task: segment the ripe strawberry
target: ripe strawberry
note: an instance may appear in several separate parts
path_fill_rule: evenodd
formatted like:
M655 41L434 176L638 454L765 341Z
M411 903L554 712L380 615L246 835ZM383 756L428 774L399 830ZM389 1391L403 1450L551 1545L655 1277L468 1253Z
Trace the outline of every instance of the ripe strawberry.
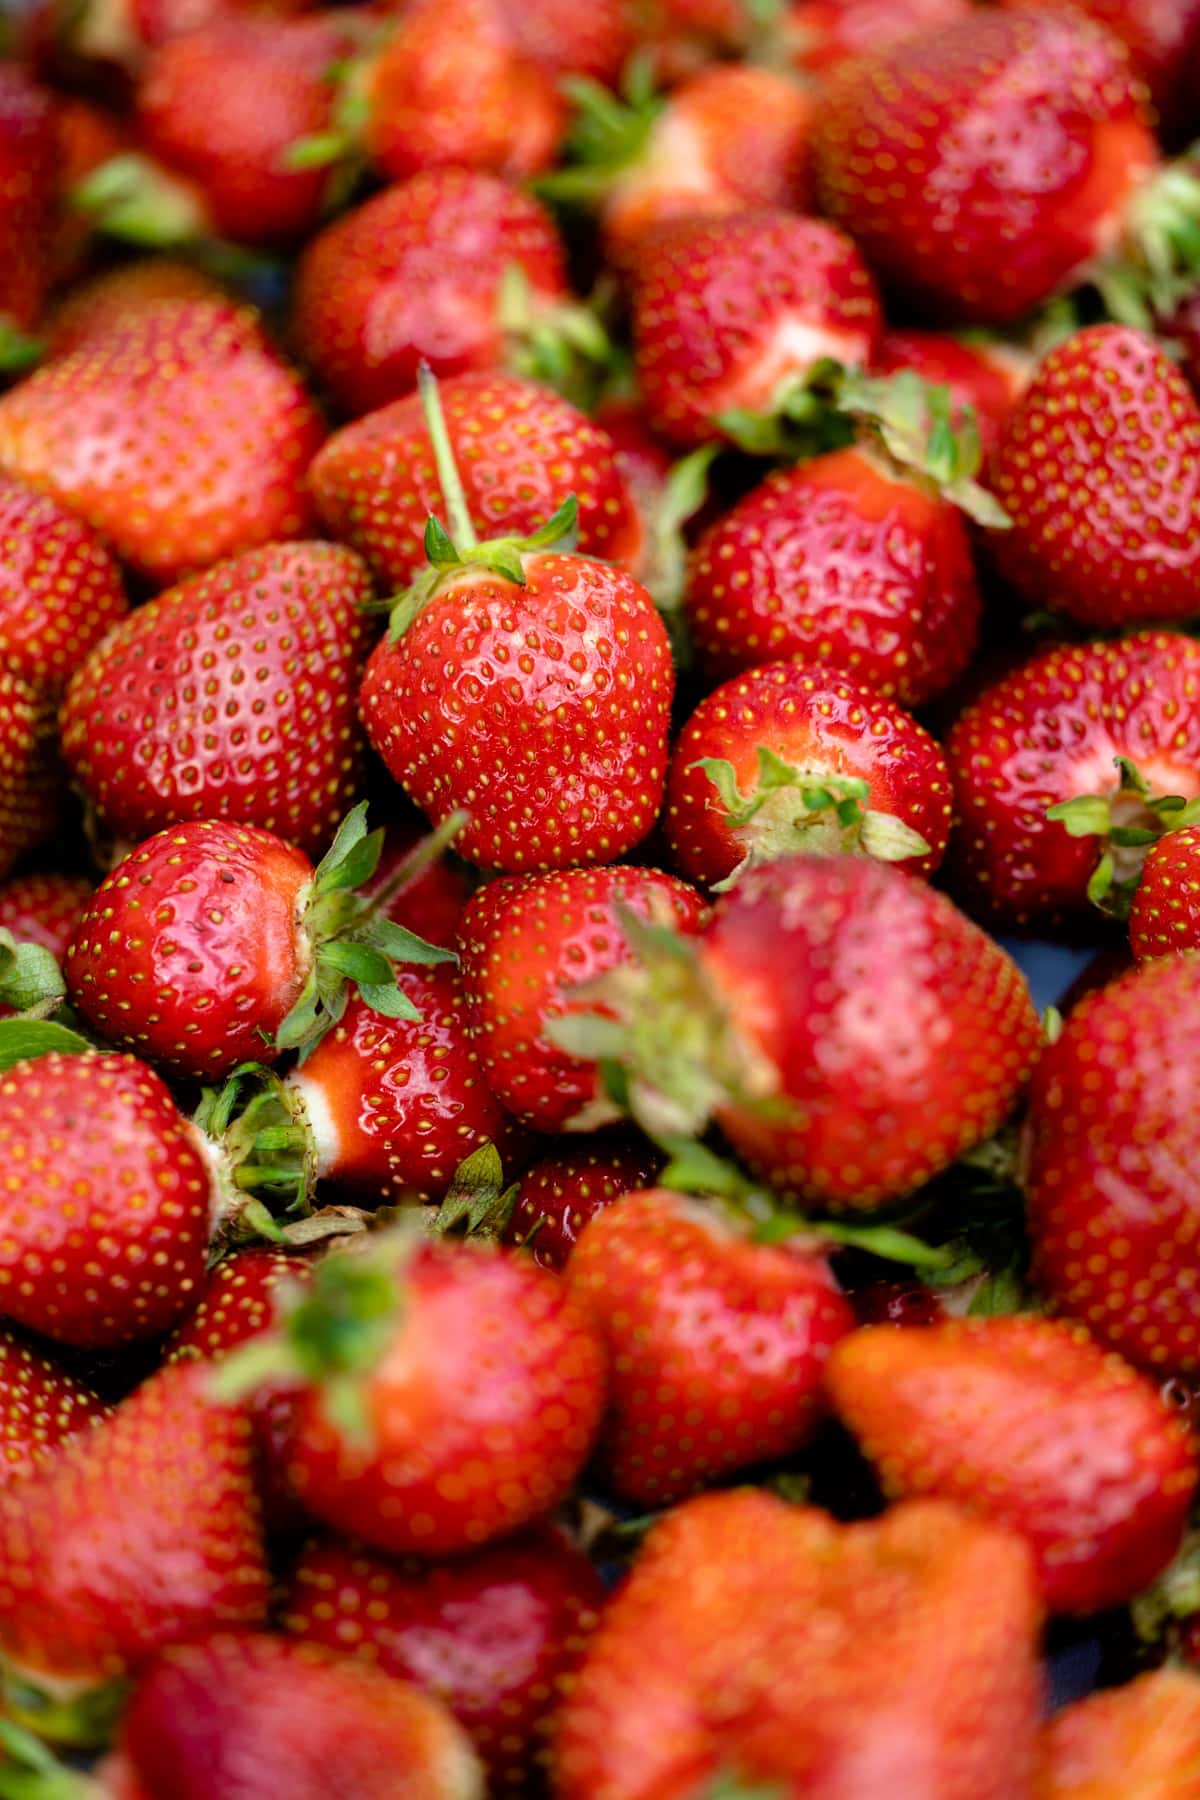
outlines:
M217 1359L271 1328L275 1314L275 1303L284 1284L307 1281L312 1264L285 1249L267 1246L240 1249L223 1257L210 1271L195 1304L173 1333L168 1345L168 1361Z
M600 869L561 871L488 883L477 892L463 914L458 942L463 980L477 1053L488 1085L514 1116L544 1133L562 1130L601 1097L596 1069L561 1050L546 1033L549 1022L572 1012L572 990L633 960L622 926L622 912L693 934L706 917L702 900L688 885L658 871L616 865Z
M285 1604L285 1629L415 1684L441 1701L465 1728L488 1772L490 1794L527 1796L545 1757L545 1741L554 1711L604 1600L604 1587L588 1560L555 1529L541 1526L494 1547L436 1564L414 1559L394 1563L361 1548L330 1539L307 1547L296 1565Z
M771 663L726 682L700 703L677 739L668 775L664 828L675 864L688 879L707 885L725 884L746 867L798 850L825 852L860 851L930 875L944 855L953 809L949 773L937 744L910 715L872 690L817 665Z
M984 691L956 722L945 744L962 825L955 844L961 873L972 900L996 916L1020 922L1079 908L1106 883L1123 884L1135 875L1146 844L1171 815L1152 811L1154 797L1200 794L1200 647L1182 634L1149 630L1106 643L1058 646L1040 653ZM1046 815L1072 801L1080 803L1065 819Z
M48 950L61 963L76 924L90 900L94 888L87 878L46 872L17 877L0 886L0 927L7 929L18 942L31 942Z
M480 1546L547 1513L567 1495L592 1446L604 1407L605 1356L587 1313L559 1279L516 1253L464 1244L414 1243L409 1233L378 1235L371 1251L327 1255L316 1267L310 1295L286 1316L278 1340L252 1344L226 1369L243 1389L294 1369L301 1377L288 1473L294 1490L314 1517L387 1551L436 1556Z
M1126 1800L1133 1780L1140 1800L1194 1800L1198 1792L1197 1744L1200 1739L1200 1681L1184 1670L1168 1667L1146 1673L1126 1685L1092 1694L1060 1710L1042 1729L1036 1800Z
M371 636L369 574L354 553L332 544L309 542L253 549L183 581L136 611L83 660L69 689L62 713L63 749L73 773L105 825L135 841L184 820L223 818L272 831L314 851L327 842L359 789L364 748L356 716L357 689Z
M48 497L0 474L0 664L35 689L57 694L86 654L128 610L119 567L90 527Z
M481 171L452 168L422 172L383 191L326 227L311 241L297 267L292 328L300 351L338 405L355 416L412 393L422 361L441 377L496 368L510 349L500 314L507 269L515 269L523 280L533 317L550 318L569 298L561 240L545 208L513 184Z
M310 516L301 478L323 435L316 413L294 374L271 353L248 343L245 324L233 307L194 300L158 306L97 342L54 360L0 398L0 467L60 501L105 536L121 558L140 574L163 584L245 548L305 532Z
M20 1712L37 1727L59 1737L96 1729L93 1690L145 1662L163 1647L211 1628L256 1625L267 1613L268 1586L252 1478L250 1424L240 1409L213 1401L205 1390L205 1371L185 1364L156 1373L108 1417L60 1447L54 1458L35 1474L0 1489L0 1643L8 1669L22 1686Z
M1196 1131L1194 1071L1200 1051L1196 1026L1200 960L1184 956L1161 958L1091 994L1073 1009L1057 1041L1046 1048L1031 1085L1025 1179L1037 1282L1057 1305L1136 1364L1163 1371L1190 1373L1200 1370L1200 1267L1196 1254L1197 1200L1191 1173L1191 1147Z
M626 0L596 0L583 12L570 0L499 0L503 23L523 56L555 76L570 75L583 76L615 87L634 47L633 18Z
M975 646L981 606L966 525L950 500L881 461L875 451L862 445L832 452L770 476L706 531L693 552L684 602L697 654L710 673L722 679L771 660L791 658L823 662L906 706L920 705L945 690L964 672Z
M866 1795L937 1795L939 1800L1013 1800L1029 1791L1039 1705L1037 1662L1038 1608L1027 1549L1013 1536L937 1503L910 1503L864 1523L842 1526L815 1509L794 1507L758 1490L742 1490L695 1499L674 1510L657 1526L602 1619L559 1720L555 1793L563 1800L687 1800L731 1782L734 1791L780 1791L814 1800L866 1800Z
M610 1131L587 1136L582 1141L566 1139L558 1151L542 1157L522 1175L506 1235L508 1241L528 1250L539 1265L561 1271L566 1265L586 1224L623 1194L652 1184L662 1165L663 1157L649 1142L631 1133Z
M636 571L646 536L607 433L554 391L516 376L493 372L463 374L445 382L441 390L447 426L471 516L489 537L534 534L570 490L578 495L579 550ZM309 479L314 502L325 529L366 557L384 590L398 591L410 583L426 563L422 540L428 517L443 506L432 446L419 395L413 394L336 431L313 462Z
M483 1800L482 1775L465 1736L445 1711L410 1685L312 1646L269 1635L231 1632L207 1636L167 1653L148 1668L122 1718L116 1751L100 1767L104 1790L118 1800L216 1800L216 1796L286 1794L289 1800L320 1800L339 1792L371 1800Z
M799 68L809 74L825 77L846 60L879 51L927 29L975 16L968 0L878 0L793 0L785 6L778 30L784 47Z
M395 958L436 964L451 957L379 915L380 901L365 902L352 890L374 871L383 833L365 834L365 802L346 818L329 852L316 869L303 853L268 831L210 820L192 821L159 833L130 853L103 882L71 939L65 971L74 1006L99 1031L179 1075L215 1080L245 1061L272 1062L284 1049L309 1049L344 1013L350 983L374 1009L404 1020L420 1016L395 985Z
M639 246L634 273L632 312L636 370L650 424L668 440L687 448L733 432L727 414L779 415L802 391L815 366L827 357L854 368L872 362L883 325L873 280L852 242L824 221L768 210L730 219L683 221L652 234Z
M1073 8L1120 39L1127 49L1134 72L1149 91L1157 118L1160 139L1186 142L1194 133L1194 76L1200 41L1200 3L1196 0L1100 0L1070 0ZM1035 4L1060 12L1063 0L1033 0ZM1030 4L1030 0L1000 0L1006 6Z
M1139 89L1117 42L1073 13L1026 10L977 14L972 8L958 21L936 26L851 61L823 89L813 132L817 191L824 211L850 231L882 281L927 317L1003 325L1078 282L1086 268L1120 238L1125 211L1158 160L1156 145L1142 112Z
M130 323L133 315L152 310L164 303L200 300L219 303L230 301L230 296L218 281L191 264L166 256L148 256L109 268L72 287L56 303L47 317L45 332L49 356L66 355L101 340L116 330L119 336ZM248 341L257 342L260 338L258 318L248 305L240 310Z
M616 1493L645 1506L663 1506L751 1464L791 1454L809 1439L823 1411L822 1387L830 1349L854 1327L854 1315L820 1250L757 1243L706 1204L659 1188L625 1195L589 1222L571 1256L566 1279L596 1317L609 1345L613 1389L600 1452Z
M51 1462L59 1445L105 1416L107 1408L97 1395L40 1351L7 1330L0 1330L0 1485L28 1475L37 1468Z
M49 94L35 83L19 62L0 62L0 367L18 366L37 352L27 334L38 323L50 279L50 255L55 207L57 146L53 103Z
M961 428L966 407L972 408L979 435L985 466L1000 439L1031 372L1031 358L1001 339L901 329L886 330L874 357L873 372L885 376L911 369L929 384L949 386L954 405L953 424Z
M1129 1601L1163 1571L1180 1546L1196 1484L1194 1441L1151 1383L1099 1346L1079 1326L1024 1316L949 1320L920 1330L862 1329L835 1348L828 1368L829 1393L837 1413L859 1440L891 1498L934 1497L953 1501L1025 1536L1031 1545L1046 1606L1054 1612L1089 1613Z
M1011 529L996 537L993 550L1002 571L1026 601L1062 612L1085 626L1127 628L1149 620L1188 619L1200 609L1200 407L1182 375L1150 336L1120 325L1100 325L1077 333L1050 351L1015 410L990 466L991 486L1010 516Z
M752 0L637 0L635 11L641 53L649 57L652 69L666 85L675 85L714 60L744 54L753 47L761 22L762 10L755 7Z
M1200 949L1200 827L1192 826L1170 831L1147 850L1139 884L1133 896L1129 914L1130 945L1139 964L1159 956ZM4 922L0 906L0 924Z

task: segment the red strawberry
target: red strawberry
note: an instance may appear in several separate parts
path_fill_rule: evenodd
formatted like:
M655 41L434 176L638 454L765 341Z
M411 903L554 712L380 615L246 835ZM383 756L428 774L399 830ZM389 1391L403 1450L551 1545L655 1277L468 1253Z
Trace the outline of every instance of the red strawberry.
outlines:
M267 349L254 347L235 308L194 300L156 307L93 344L53 361L0 398L0 466L63 503L106 537L121 557L140 573L162 583L251 546L304 533L310 517L301 478L323 435L316 413L294 374Z
M1200 948L1200 827L1190 826L1169 832L1147 850L1139 884L1133 896L1129 914L1130 945L1138 962Z
M161 1370L94 1427L60 1447L52 1461L31 1476L0 1489L0 1642L8 1670L21 1681L21 1714L53 1736L96 1731L97 1716L88 1717L90 1691L144 1663L163 1647L211 1628L256 1625L267 1613L268 1586L252 1478L250 1423L239 1409L213 1401L205 1391L205 1370L182 1365Z
M1141 110L1140 93L1118 44L1075 14L1026 10L977 14L972 8L959 21L935 26L851 61L822 91L814 137L817 188L824 210L851 232L880 279L927 316L1003 325L1080 280L1088 265L1119 238L1126 209L1157 161L1157 147Z
M1194 133L1194 117L1196 53L1200 50L1200 4L1195 0L1101 0L1069 0L1073 8L1120 39L1127 48L1134 72L1149 90L1159 124L1159 135L1170 141L1187 141ZM1062 11L1062 0L1032 0L1050 10ZM1006 6L1030 4L1030 0L1001 0Z
M632 304L636 370L650 424L670 441L689 448L727 432L727 414L777 415L786 408L818 363L828 358L852 367L871 363L883 325L872 277L851 241L825 222L776 211L764 211L730 219L685 221L650 235L638 249Z
M366 1252L330 1254L316 1266L310 1296L286 1315L279 1339L246 1347L244 1366L226 1365L241 1387L294 1369L302 1376L288 1474L295 1491L313 1516L384 1550L435 1556L472 1548L508 1534L552 1509L567 1495L592 1446L603 1410L606 1370L603 1349L586 1312L558 1278L516 1253L462 1244L413 1243L409 1234L392 1232Z
M1138 633L1115 641L1056 647L1035 656L990 687L961 715L945 742L962 825L956 841L961 870L972 898L997 916L1020 921L1082 907L1099 879L1123 882L1135 874L1145 844L1170 815L1156 816L1148 803L1156 797L1200 794L1200 647L1183 635L1163 631ZM1081 803L1064 821L1046 814L1072 800Z
M1045 1050L1031 1085L1025 1182L1037 1281L1055 1303L1136 1364L1163 1371L1193 1373L1200 1370L1200 1267L1195 1246L1200 1207L1191 1173L1196 1121L1197 999L1200 994L1200 960L1185 956L1161 958L1093 993L1073 1009L1058 1039Z
M441 377L496 367L510 348L500 317L506 269L515 268L523 279L534 317L548 316L568 299L563 249L557 230L542 205L513 184L483 172L450 168L420 173L380 193L325 228L309 245L296 270L293 328L299 348L339 406L354 415L369 411L412 392L423 360Z
M284 1284L306 1281L312 1265L301 1257L274 1246L241 1249L223 1257L209 1273L194 1307L171 1335L168 1360L211 1360L221 1357L271 1328L274 1321L276 1300Z
M1135 626L1143 621L1185 619L1200 611L1200 408L1184 378L1151 337L1123 326L1101 325L1077 333L1049 353L1016 408L990 466L991 487L1010 516L1011 529L995 537L993 550L1002 571L1030 605L1055 608L1084 625L1106 628Z
M864 445L833 452L770 476L704 533L693 554L684 602L697 651L710 673L723 678L775 658L818 660L908 706L920 705L944 690L965 670L976 643L980 604L966 526L956 507L924 483L916 483Z
M364 802L345 821L328 853L316 870L303 853L267 831L204 819L167 829L139 846L107 876L77 927L66 956L66 977L75 1007L98 1030L177 1074L215 1080L245 1061L271 1062L283 1049L310 1047L344 1012L350 982L369 1004L402 1020L419 1016L394 983L394 958L438 963L451 957L379 915L379 902L362 901L352 890L373 872L383 834L366 835Z
M478 891L464 912L459 935L462 972L477 1052L489 1087L519 1120L547 1133L563 1129L601 1097L595 1069L558 1048L547 1034L547 1024L572 1010L571 990L632 961L622 926L621 912L695 933L706 915L702 900L687 884L656 871L617 865L599 869L555 872L488 883Z
M745 867L794 851L862 851L921 874L931 874L944 854L953 810L949 774L938 746L916 721L891 701L820 666L780 662L749 671L717 688L693 713L676 742L668 775L664 828L676 865L687 878L706 885L722 883Z
M127 604L118 567L100 540L83 522L48 497L0 475L0 663L34 688L57 693L94 644L126 613Z
M507 1240L529 1251L540 1266L563 1270L586 1224L621 1195L652 1183L662 1166L663 1156L648 1142L632 1134L614 1131L589 1135L581 1141L566 1139L561 1149L541 1158L522 1175L506 1235Z
M1165 1668L1144 1674L1124 1686L1092 1694L1062 1709L1043 1728L1036 1789L1037 1800L1127 1800L1133 1780L1140 1800L1194 1800L1197 1790L1196 1748L1200 1735L1200 1681L1182 1669Z
M938 1323L947 1315L936 1291L920 1283L881 1280L852 1290L849 1297L855 1316L861 1325L886 1325L892 1328L916 1328Z
M742 1490L699 1498L676 1509L653 1531L629 1578L606 1609L560 1719L555 1758L559 1800L688 1800L731 1783L735 1792L780 1791L814 1800L865 1800L868 1795L938 1796L938 1800L1012 1800L1029 1792L1039 1705L1037 1657L1038 1608L1027 1551L1019 1539L934 1502L899 1506L879 1519L842 1527L817 1510L791 1506L760 1491Z
M779 31L783 46L803 71L824 77L849 58L872 54L929 28L975 16L969 0L792 0L784 9Z
M668 84L678 83L714 59L745 53L752 48L762 20L752 0L637 0L635 15L639 30L639 48L649 57L652 69Z
M480 529L490 537L532 534L554 511L566 491L578 494L579 549L634 570L641 560L644 531L608 434L553 390L515 376L494 372L462 374L442 385L442 403L469 510ZM312 464L310 486L318 514L330 534L352 545L370 564L384 590L405 588L425 565L422 538L429 515L442 511L442 497L429 434L418 395L413 394L336 431Z
M49 282L57 168L56 131L52 100L17 61L0 62L0 367L18 365L36 353L26 334L39 320Z
M253 549L182 582L137 611L98 645L80 666L67 695L62 715L63 751L86 795L110 829L136 840L182 820L223 818L276 832L314 851L327 843L359 788L364 751L356 716L357 687L372 634L367 570L353 553L331 544L310 542Z
M622 1197L586 1225L566 1271L570 1286L589 1306L607 1339L612 1365L612 1394L600 1451L616 1493L645 1506L663 1506L751 1464L791 1454L808 1440L821 1414L823 1378L831 1348L854 1327L854 1315L820 1251L757 1243L702 1202L659 1188Z
M211 1800L278 1793L292 1800L325 1800L337 1792L371 1800L483 1800L482 1774L466 1739L449 1715L410 1685L312 1646L265 1634L227 1633L207 1636L165 1655L148 1668L122 1718L116 1751L100 1767L104 1790L116 1800Z
M0 1485L25 1476L51 1460L59 1445L106 1415L107 1409L97 1395L39 1351L6 1330L0 1330Z
M91 882L85 878L54 873L34 873L14 878L0 887L0 927L9 931L18 942L30 942L45 948L61 963L76 924L90 900L93 890Z
M1043 1597L1052 1612L1091 1613L1130 1600L1164 1570L1180 1546L1196 1484L1194 1441L1151 1383L1099 1346L1078 1326L1023 1316L953 1320L914 1331L877 1326L857 1332L835 1348L828 1368L829 1393L838 1414L856 1435L892 1498L929 1496L954 1501L1026 1536L1035 1555Z
M330 1540L307 1547L295 1567L283 1617L286 1630L418 1685L441 1701L463 1724L487 1768L492 1795L527 1795L545 1753L544 1743L554 1710L604 1600L604 1587L588 1560L554 1529L536 1528L502 1544L444 1562L391 1562L362 1548Z
M51 705L48 709L46 697L17 677L0 668L0 879L7 875L25 853L54 833L58 820L63 782Z
M887 376L911 369L930 385L948 385L954 404L953 424L961 426L965 407L972 407L985 464L1001 437L1021 393L1029 379L1031 358L999 338L898 329L885 331L872 364L874 373Z
M570 0L499 0L502 17L512 39L524 56L556 77L571 73L615 86L633 48L633 17L627 0L595 0L584 12Z
M108 269L75 286L59 299L47 317L46 332L49 356L67 355L116 331L120 335L131 321L131 316L153 310L163 303L200 300L222 303L231 298L219 282L189 263L166 256L143 257ZM258 317L249 306L240 310L249 342L259 341Z

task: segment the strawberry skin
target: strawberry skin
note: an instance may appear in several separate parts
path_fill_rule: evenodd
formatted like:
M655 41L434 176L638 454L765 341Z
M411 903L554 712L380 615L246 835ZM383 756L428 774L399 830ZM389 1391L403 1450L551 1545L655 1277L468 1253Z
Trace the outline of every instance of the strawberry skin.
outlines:
M732 411L771 412L789 388L799 386L817 362L830 357L851 367L870 364L881 332L882 316L871 276L850 239L825 222L780 211L765 210L730 219L683 221L653 234L639 247L634 274L632 309L636 372L651 425L669 441L687 449L721 435L720 415Z
M39 872L16 877L0 886L0 927L8 930L18 942L30 942L43 946L61 963L77 922L90 900L93 892L92 883L84 877Z
M772 474L708 529L693 552L684 602L697 652L709 673L721 679L769 661L793 658L832 663L839 672L907 706L919 706L947 688L965 670L976 644L981 609L967 528L956 506L885 467L869 450L854 446Z
M17 61L0 62L0 324L22 333L37 323L50 279L50 254L55 208L57 149L53 101Z
M648 835L661 806L674 675L667 632L649 594L632 577L606 564L569 553L525 555L523 586L478 567L447 577L401 638L382 640L368 663L359 701L368 738L394 778L436 825L460 807L471 815L455 844L458 853L480 866L510 873L613 860Z
M835 1348L828 1371L829 1395L841 1419L854 1432L892 1499L928 1496L954 1501L1025 1536L1034 1554L1045 1605L1053 1612L1090 1613L1129 1601L1167 1567L1181 1543L1196 1485L1194 1441L1152 1384L1074 1325L1025 1316L948 1321L912 1331L881 1326L858 1331Z
M328 843L358 789L364 751L356 717L357 687L373 631L366 609L372 593L368 572L354 552L326 543L274 544L243 554L173 587L133 613L86 657L69 689L62 716L64 753L80 786L110 829L135 841L182 821L221 819L272 831L315 852Z
M595 0L583 13L573 0L500 0L500 10L511 37L524 56L557 77L566 74L582 75L615 88L634 46L633 17L626 0Z
M297 267L292 331L303 354L339 407L353 415L369 412L412 392L423 360L440 377L493 368L504 359L505 339L499 315L504 269L515 264L529 286L535 308L568 298L562 242L548 211L514 184L484 172L453 167L420 173L389 188L344 215L313 238Z
M1054 608L1087 627L1116 628L1191 617L1200 607L1200 409L1184 377L1150 336L1124 326L1103 324L1076 333L1049 353L1020 400L991 464L990 485L1011 519L1011 529L993 535L993 552L1002 571L1030 605Z
M874 52L932 27L975 16L969 0L793 0L785 8L780 35L793 60L805 73L825 77L846 60Z
M938 1800L1015 1800L1029 1792L1039 1703L1037 1653L1039 1613L1027 1549L1017 1538L938 1503L910 1503L864 1523L842 1526L815 1509L794 1507L758 1490L746 1489L694 1499L671 1511L650 1536L626 1582L609 1603L561 1714L556 1747L556 1794L563 1800L692 1800L725 1779L816 1800L865 1800L866 1795L938 1796Z
M705 918L704 903L694 890L674 877L651 870L614 866L599 869L568 871L490 882L478 891L464 912L457 941L474 1042L488 1085L516 1118L542 1132L562 1130L600 1095L595 1068L572 1057L551 1042L545 1030L550 1021L572 1010L571 991L632 959L617 910L624 907L636 917L695 933Z
M101 541L83 522L48 497L0 475L0 663L32 687L56 693L107 630L125 616L128 609L119 568Z
M974 11L854 60L828 82L819 101L814 132L816 184L823 211L850 231L880 279L927 318L1005 324L1076 282L1087 264L1119 238L1124 208L1157 162L1157 148L1141 108L1140 92L1119 44L1075 14L1024 9L1009 13Z
M7 1330L0 1330L0 1485L29 1475L33 1470L52 1461L58 1445L105 1416L108 1410L97 1395L43 1354Z
M1195 76L1200 48L1200 3L1196 0L1091 0L1072 0L1073 7L1123 42L1136 75L1149 91L1157 119L1160 137L1166 141L1185 143L1194 135ZM1032 0L1048 10L1060 10L1059 0ZM1028 5L1031 0L1000 0L1005 6Z
M973 410L985 463L999 442L1030 373L1031 358L1000 339L891 328L884 333L873 363L873 373L890 376L911 369L930 385L948 385L955 405L954 428L960 429L967 406Z
M605 1335L612 1361L612 1393L600 1452L616 1493L646 1507L662 1507L751 1464L787 1455L806 1443L821 1416L824 1369L832 1347L854 1327L854 1316L822 1253L754 1243L702 1203L662 1189L627 1194L590 1221L571 1255L567 1277L571 1288L587 1303Z
M61 805L63 775L54 728L54 709L44 695L19 678L0 668L0 878L7 875L24 854L55 832Z
M795 850L832 851L869 848L876 841L862 824L863 816L899 821L925 841L928 852L907 854L900 865L910 872L930 875L940 862L949 836L953 807L949 773L936 742L903 709L868 688L819 666L779 661L745 673L720 686L697 707L676 741L668 776L663 823L675 866L690 880L711 886L729 876L748 856L753 863ZM806 807L803 791L831 780L865 781L870 791L859 804L859 819L846 827L831 806ZM751 805L761 797L763 805L747 822L734 824L701 758L727 762L739 792ZM771 789L756 754L761 746L797 772L797 781Z
M451 443L473 520L485 536L522 536L535 530L554 513L567 491L579 496L579 551L638 571L644 530L607 432L552 390L519 377L495 372L461 374L441 385L441 398ZM442 513L444 505L419 397L414 393L334 432L313 463L308 479L318 515L331 535L350 544L368 561L384 591L404 589L424 565L423 535L428 516Z
M251 344L237 308L211 302L187 301L157 306L104 338L46 365L0 398L0 467L57 500L102 534L130 568L161 585L256 544L304 534L310 516L302 476L324 433L315 409L293 372L268 349Z
M582 1141L566 1139L560 1150L536 1161L521 1178L505 1239L527 1251L540 1266L561 1271L566 1265L586 1224L623 1194L652 1184L662 1165L664 1157L652 1144L636 1135L616 1130L587 1135Z
M1139 964L1156 957L1200 949L1200 826L1170 831L1148 850L1139 885L1133 897L1129 917L1130 946Z
M1166 1667L1142 1675L1122 1687L1094 1693L1060 1710L1043 1728L1035 1793L1038 1800L1127 1800L1130 1778L1136 1780L1139 1800L1195 1800L1199 1787L1196 1756L1200 1733L1200 1681L1182 1669Z
M169 1360L212 1360L224 1355L272 1327L277 1295L284 1284L306 1281L312 1267L306 1259L273 1246L240 1249L223 1257L210 1271L194 1307L173 1333L168 1348Z
M973 902L994 916L1019 922L1081 908L1103 848L1096 837L1071 837L1063 823L1046 818L1047 808L1087 794L1120 794L1122 778L1113 765L1119 755L1135 763L1153 793L1190 797L1200 792L1200 646L1182 634L1146 630L1114 641L1058 646L1033 657L987 689L958 719L945 743L961 825L954 844L958 871ZM1129 807L1127 823L1136 825L1143 813L1136 794L1117 801L1117 814Z
M545 1755L545 1740L555 1707L604 1601L605 1588L587 1558L552 1527L537 1527L505 1543L443 1562L389 1561L360 1547L329 1540L307 1546L296 1565L285 1604L284 1627L304 1640L354 1655L356 1659L419 1686L442 1702L467 1730L488 1771L490 1793L496 1796L526 1796Z
M163 255L138 258L103 271L75 285L58 300L48 316L45 330L48 356L67 355L116 331L119 335L137 314L148 313L164 303L200 300L226 304L232 298L217 280L185 261ZM255 310L247 306L241 310L249 341L257 341L259 335Z

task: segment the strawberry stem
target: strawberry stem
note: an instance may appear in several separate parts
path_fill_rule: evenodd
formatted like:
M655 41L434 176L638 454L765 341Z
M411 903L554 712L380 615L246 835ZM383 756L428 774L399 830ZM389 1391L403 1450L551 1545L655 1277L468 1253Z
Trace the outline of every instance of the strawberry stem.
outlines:
M448 432L437 379L427 364L422 363L418 371L418 386L423 411L432 444L439 483L446 506L451 538L454 546L459 552L477 547L479 540L470 516L465 494Z

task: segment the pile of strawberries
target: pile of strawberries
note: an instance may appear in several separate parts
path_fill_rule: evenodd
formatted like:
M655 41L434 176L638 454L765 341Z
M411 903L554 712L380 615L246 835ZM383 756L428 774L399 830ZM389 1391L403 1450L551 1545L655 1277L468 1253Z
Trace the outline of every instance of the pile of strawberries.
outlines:
M7 22L0 111L0 1798L100 1800L1200 1800L1200 147L1200 0L369 0L42 0ZM1038 1015L1021 967L1031 933L1093 956L1059 1007Z

